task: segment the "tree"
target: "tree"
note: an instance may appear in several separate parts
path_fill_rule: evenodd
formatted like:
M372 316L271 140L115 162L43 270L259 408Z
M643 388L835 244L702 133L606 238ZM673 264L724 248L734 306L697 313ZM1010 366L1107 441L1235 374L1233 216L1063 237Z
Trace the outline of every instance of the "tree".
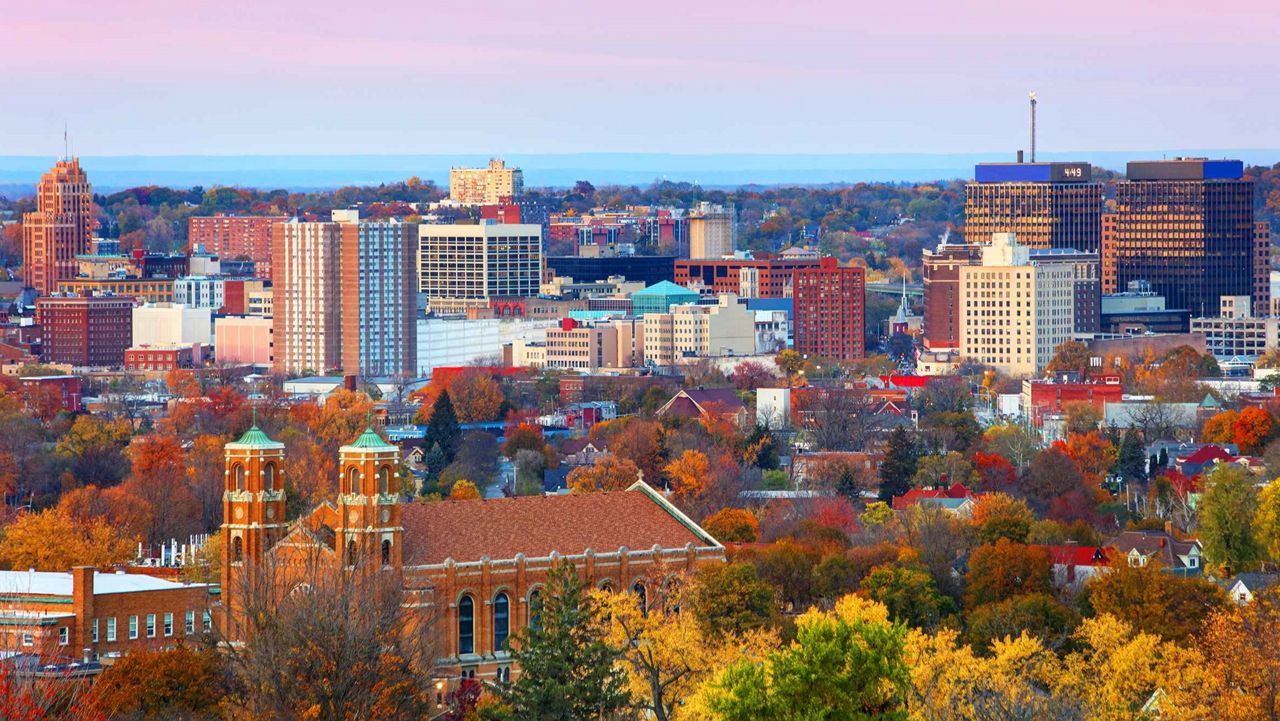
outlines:
M1231 441L1236 444L1242 454L1254 454L1262 449L1274 434L1274 420L1266 410L1255 407L1246 407L1240 411L1239 415L1232 427Z
M843 451L860 451L865 449L868 443L882 432L885 420L874 412L878 404L865 389L839 386L811 386L793 394L794 414L816 450Z
M1206 420L1201 432L1201 442L1223 444L1232 442L1235 423L1239 416L1238 411L1228 409L1218 413Z
M696 450L686 450L679 457L663 468L668 480L670 489L675 500L684 501L700 494L711 473L710 461L704 453Z
M95 704L107 718L138 721L176 718L213 721L222 717L220 704L228 691L227 674L219 654L212 650L199 651L180 644L175 648L167 650L146 649L129 653L107 667L95 684L93 696Z
M461 439L461 430L459 426L458 417L447 389L436 398L427 422L428 427L424 441L424 447L429 448L438 445L447 460L446 465L451 462L457 453Z
M626 490L640 478L640 469L632 461L610 454L599 458L594 465L575 468L568 474L567 485L573 493L583 493L601 490L608 491Z
M906 628L890 622L885 607L848 595L829 612L810 610L797 620L796 639L790 644L769 654L762 664L743 660L728 666L707 688L702 701L710 716L720 721L782 721L792 719L873 719L885 721L906 721L905 699L910 682L909 669L904 656Z
M905 552L897 562L876 567L861 581L860 588L871 599L886 606L891 618L917 628L929 630L935 628L946 618L955 614L958 609L951 598L940 593L933 578L915 557L915 553Z
M753 391L761 387L771 386L779 380L778 376L770 369L762 363L755 361L745 361L735 366L731 375L731 379L738 390L749 390Z
M1067 418L1067 432L1074 434L1086 434L1097 430L1104 420L1102 413L1093 403L1086 401L1070 401L1062 404L1062 408Z
M1119 447L1115 468L1116 472L1125 483L1144 483L1148 480L1145 468L1147 458L1141 440L1132 428L1125 432Z
M894 497L903 495L909 490L919 464L919 451L914 436L899 425L890 433L884 457L880 467L880 479L879 500L889 504Z
M126 475L130 465L123 452L127 445L131 430L127 422L88 414L78 416L66 433L58 441L54 452L70 461L69 469L78 482L84 485L108 486L118 484Z
M192 489L187 469L187 457L180 440L175 435L154 433L135 437L128 450L131 463L131 474L124 487L128 493L146 501L154 511L146 540L152 543L162 543L203 530L199 502Z
M772 625L777 615L777 605L773 588L760 578L755 566L749 563L738 562L717 566L705 566L697 571L685 598L704 635L714 638L743 635Z
M1003 538L1016 543L1025 543L1035 521L1035 517L1028 505L1023 501L1004 493L997 492L982 495L976 500L971 518L972 523L978 531L978 538L983 543L992 544Z
M1272 591L1254 598L1249 604L1217 611L1206 621L1202 641L1210 672L1222 680L1220 700L1238 709L1240 714L1237 718L1280 720L1280 598Z
M1071 373L1076 373L1083 377L1088 375L1091 364L1091 352L1085 343L1073 340L1068 340L1058 345L1055 349L1054 355L1046 367L1046 373L1050 374Z
M988 450L1005 458L1015 469L1019 473L1023 472L1040 451L1040 444L1037 438L1018 425L1006 425L1004 426L993 426L986 431L984 438Z
M1047 513L1058 502L1075 492L1081 491L1084 487L1084 477L1077 465L1066 452L1056 446L1043 451L1025 473L1021 487L1022 492L1030 506L1041 513ZM1074 518L1063 518L1054 513L1056 520L1074 520Z
M547 444L541 427L534 423L522 422L512 427L508 427L505 433L505 438L502 448L502 452L508 459L513 459L518 451L527 449L543 452Z
M1089 604L1097 615L1108 614L1128 624L1137 630L1179 643L1190 639L1199 632L1204 621L1213 611L1223 608L1226 602L1225 593L1215 585L1202 579L1178 577L1160 568L1158 563L1151 561L1144 565L1132 566L1122 561L1113 565L1110 572L1094 576L1087 585Z
M721 542L738 543L752 543L758 540L759 534L759 523L754 514L747 510L736 508L724 508L703 520L702 527L715 538Z
M490 422L497 417L504 399L500 386L489 374L478 369L469 369L454 377L448 384L448 389L444 392L449 394L452 402L455 406L458 420L463 423Z
M1080 621L1079 615L1048 594L1035 593L1021 595L975 608L969 614L965 640L981 653L989 652L994 642L1000 639L1016 637L1023 633L1036 638L1047 647L1056 650L1064 647Z
M1254 521L1258 506L1258 492L1249 472L1235 464L1221 464L1204 477L1206 489L1197 506L1201 526L1200 535L1207 559L1224 567L1228 576L1252 568L1262 557L1263 552L1254 529Z
M971 457L977 478L976 485L982 490L989 492L1011 488L1016 479L1016 472L1012 464L1001 455L976 450Z
M138 539L124 534L101 517L79 522L67 511L59 507L39 512L22 514L6 529L0 541L0 564L9 569L65 572L72 567L86 565L105 570L126 563L135 557Z
M971 462L958 452L952 451L942 455L926 455L919 459L916 472L912 479L913 485L923 488L946 487L956 483L969 484L973 482L974 472Z
M1253 521L1258 541L1266 555L1274 563L1280 563L1280 483L1272 482L1262 489L1259 494L1257 510Z
M626 691L626 677L615 664L622 655L593 633L593 627L600 622L600 603L587 592L571 561L563 560L555 565L549 573L542 595L539 623L522 629L511 639L511 656L522 671L516 681L499 692L516 718L529 721L608 720L628 706L630 699Z
M1035 593L1052 593L1051 561L1048 550L1041 547L1028 546L1001 538L994 543L981 546L975 550L971 556L966 581L965 605L969 609L1007 599L1019 595Z
M455 482L451 488L449 496L450 500L476 500L482 498L482 494L475 484L470 481L463 479Z

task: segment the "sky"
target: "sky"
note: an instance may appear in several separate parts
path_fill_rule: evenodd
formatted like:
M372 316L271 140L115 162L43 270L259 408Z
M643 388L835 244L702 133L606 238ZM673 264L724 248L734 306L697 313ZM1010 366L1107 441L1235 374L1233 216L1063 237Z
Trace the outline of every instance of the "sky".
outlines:
M72 151L81 155L528 153L946 153L1012 151L1027 145L1027 91L1038 92L1038 147L1043 151L1280 147L1280 55L1273 46L1280 29L1280 5L1267 0L1123 0L1011 1L715 0L579 0L344 0L60 0L56 2L1 2L0 155L61 155L64 123L70 127Z

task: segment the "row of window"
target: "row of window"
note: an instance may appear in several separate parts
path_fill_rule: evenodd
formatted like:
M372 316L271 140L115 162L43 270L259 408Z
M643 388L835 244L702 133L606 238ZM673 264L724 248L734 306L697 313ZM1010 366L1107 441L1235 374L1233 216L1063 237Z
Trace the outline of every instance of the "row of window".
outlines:
M105 641L109 643L117 642L117 617L107 617L104 624L100 624L102 619L92 618L92 643L100 642L100 625L105 625ZM183 632L186 636L194 635L197 631L196 612L188 609L185 613ZM175 634L174 613L164 613L158 620L162 623L163 637L171 637ZM146 638L156 638L158 633L157 614L146 614L145 619L145 628ZM137 640L140 636L140 616L132 615L127 618L129 640ZM202 613L200 630L206 632L212 630L212 619L209 611L205 609ZM69 644L69 629L63 626L59 631L59 641L61 645Z
M475 601L472 595L464 594L458 601L457 625L459 654L474 654L476 649L475 640ZM499 592L492 600L492 650L505 650L510 633L511 607L510 596L505 592ZM529 595L530 612L529 627L536 628L540 625L541 604L541 590L534 590ZM637 581L632 587L632 592L637 595L642 612L647 612L647 590L643 583ZM608 583L601 586L606 590L612 590Z

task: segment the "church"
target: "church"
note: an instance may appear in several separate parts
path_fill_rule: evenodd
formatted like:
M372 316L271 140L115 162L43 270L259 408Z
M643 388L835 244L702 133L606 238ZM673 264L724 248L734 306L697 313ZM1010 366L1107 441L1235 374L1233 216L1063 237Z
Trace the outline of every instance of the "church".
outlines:
M402 607L428 607L437 653L433 674L449 687L465 677L498 682L511 678L511 661L505 642L520 628L536 621L538 597L548 571L559 559L568 558L589 586L634 591L645 604L674 576L725 561L725 547L642 480L624 491L479 500L407 501L402 500L400 451L370 427L339 451L337 495L293 521L286 521L283 471L286 449L255 425L225 448L225 480L221 580L224 633L233 644L238 638L236 615L244 609L249 580L257 569L280 566L302 554L317 560L311 573L345 573L357 568L375 568L400 580L407 598L423 599Z

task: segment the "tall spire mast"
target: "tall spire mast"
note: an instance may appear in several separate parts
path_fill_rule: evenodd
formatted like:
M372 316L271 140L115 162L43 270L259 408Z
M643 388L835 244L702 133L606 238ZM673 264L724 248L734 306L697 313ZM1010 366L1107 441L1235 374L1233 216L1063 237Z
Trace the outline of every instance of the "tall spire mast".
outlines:
M1030 160L1033 164L1036 160L1036 112L1037 98L1035 90L1029 93L1030 111Z

